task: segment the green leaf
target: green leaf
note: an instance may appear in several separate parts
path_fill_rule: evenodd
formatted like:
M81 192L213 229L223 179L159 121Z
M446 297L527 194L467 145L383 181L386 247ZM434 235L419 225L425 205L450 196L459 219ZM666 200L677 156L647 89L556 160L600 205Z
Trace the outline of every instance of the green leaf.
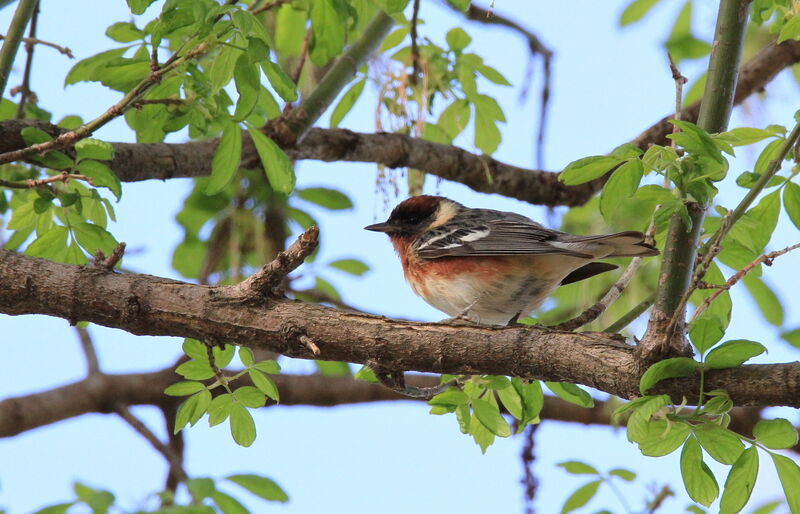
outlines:
M352 201L343 193L335 189L320 187L311 187L297 190L296 195L302 199L320 206L333 210L340 210L351 209L353 206Z
M800 468L796 462L789 458L775 453L769 453L776 468L789 508L792 513L800 512L800 488L797 487L800 483Z
M796 348L800 348L800 327L783 333L782 332L781 337L790 344Z
M593 156L576 160L570 163L559 175L559 179L566 185L576 185L588 182L602 176L620 163L620 159L607 156Z
M194 381L182 381L171 385L164 390L164 393L171 396L185 396L190 395L205 389L205 387L202 383Z
M280 486L272 480L268 478L252 474L239 474L226 477L228 480L242 487L253 494L261 498L269 501L288 502L289 498Z
M354 259L340 259L329 263L329 266L352 275L361 276L370 270L369 266L360 260Z
M770 137L774 137L776 135L773 131L762 129L746 127L742 127L740 128L736 128L718 135L721 136L731 136L727 138L733 146L740 146L749 145Z
M766 348L760 343L747 340L731 340L723 343L710 351L705 359L705 367L712 369L722 369L735 367L739 366L751 358L765 352Z
M72 224L73 234L82 248L92 255L98 250L102 251L105 255L109 255L118 243L110 233L101 227L97 225L85 222Z
M194 500L198 501L211 496L215 492L215 488L213 480L209 478L194 478L186 482L186 486Z
M310 15L313 33L313 37L310 46L310 57L313 63L318 66L324 66L331 59L339 55L344 45L345 39L346 17L339 13L337 8L339 4L331 0L315 0L312 5Z
M601 193L599 207L604 219L609 221L614 211L623 204L623 202L635 194L641 181L643 173L643 168L642 161L637 158L631 158L615 170L603 188Z
M477 71L487 79L495 84L506 86L511 86L511 83L498 71L494 68L484 64L482 64L476 67Z
M609 471L609 475L616 476L626 481L631 482L636 479L636 473L632 471L622 468L616 468Z
M544 397L540 381L533 381L528 383L524 383L518 378L514 378L511 383L520 394L523 400L523 410L524 416L520 423L525 424L538 422L538 417L544 404Z
M230 415L230 428L232 436L235 442L241 446L248 447L255 441L256 435L256 429L254 421L249 411L241 404L235 403L231 406Z
M566 501L561 511L561 514L566 514L575 510L587 504L595 495L602 480L596 480L586 484L575 491Z
M686 423L675 423L662 419L658 419L647 423L641 440L635 441L638 443L640 450L644 455L656 457L663 456L671 453L681 446L687 438L691 429Z
M362 93L366 82L366 77L353 84L343 96L332 112L330 120L330 128L337 128L342 120L350 111Z
M176 373L190 380L205 380L213 377L214 373L207 361L190 360L179 365L176 369Z
M463 29L457 27L448 31L446 35L446 40L451 50L458 52L464 49L471 43L472 39Z
M249 369L248 374L254 384L262 393L276 402L279 402L279 392L273 380L258 369Z
M253 110L257 103L260 90L260 75L258 66L252 62L246 53L242 53L238 58L235 64L233 75L239 97L236 103L235 113L233 117L234 121L243 121Z
M501 141L501 135L499 130L496 125L495 119L490 116L485 109L481 108L476 104L475 115L475 130L474 143L477 148L487 155L491 155L497 148Z
M26 248L25 254L35 257L47 258L55 260L57 256L66 251L66 243L68 232L66 227L57 225L41 235Z
M763 249L769 241L776 227L780 212L780 207L781 203L780 196L780 191L776 190L762 198L756 207L749 210L744 216L760 224L759 230L753 232L751 236L758 249Z
M548 389L562 399L570 403L588 408L594 407L594 401L589 393L574 384L562 382L552 382L546 381L544 382Z
M686 490L692 500L707 507L719 496L719 487L715 478L710 469L703 460L701 447L694 437L689 437L686 441L681 453L680 464L681 473Z
M763 317L770 323L779 327L783 324L784 318L784 311L781 303L777 296L769 286L760 278L753 274L745 274L743 281L748 291L756 302Z
M502 404L513 417L519 420L523 420L523 400L515 387L510 384L506 387L496 389L497 396Z
M783 199L784 208L790 219L795 226L800 230L800 186L792 182L788 182L784 188Z
M625 26L640 20L654 7L659 0L634 0L625 8L620 17L619 22L619 26Z
M485 400L476 397L472 402L473 411L481 424L494 434L500 437L509 437L512 433L509 425L499 412L498 407Z
M49 134L42 130L38 128L34 127L25 127L20 131L20 135L21 135L26 145L30 146L35 144L39 144L48 142L52 140L52 138Z
M585 474L598 475L599 473L597 469L585 463L578 461L566 461L557 464L557 466L564 468L568 473L573 474Z
M753 434L758 441L765 446L772 449L782 449L794 447L798 442L798 434L797 430L787 419L780 418L769 420L760 420L755 426L753 430Z
M724 336L724 327L723 322L718 316L701 316L690 324L689 329L689 335L692 342L701 355L718 342Z
M698 441L709 455L720 463L729 465L734 463L742 453L744 446L738 436L729 430L721 427L713 423L707 422L694 428L694 433Z
M326 376L351 376L352 372L348 363L339 361L334 361L316 360L315 363L320 374Z
M679 357L663 360L655 363L647 369L640 379L640 392L643 394L659 381L670 378L687 377L693 375L699 364L692 359L684 357Z
M240 347L238 353L239 353L239 357L242 362L244 366L248 367L254 365L255 359L252 350L246 347Z
M69 503L63 503L45 507L35 512L34 514L66 514L71 507L76 504L74 501Z
M122 43L127 43L143 39L144 33L132 23L128 22L118 22L109 26L106 30L105 34L113 40Z
M96 80L95 75L95 70L104 68L109 62L122 56L127 51L127 47L109 50L80 61L73 66L65 78L64 85L68 85L83 81L87 81Z
M229 495L219 491L214 491L211 498L216 504L222 512L224 514L250 514L250 511L245 508L239 501Z
M733 465L728 475L724 488L720 502L720 514L731 514L740 512L747 502L752 492L757 477L759 460L756 447L752 446L743 452Z
M273 374L278 374L281 370L280 366L276 361L272 360L265 360L257 362L253 366L254 368L266 373Z
M428 401L428 404L432 406L457 406L469 403L469 397L461 390L455 387L451 387L436 395Z
M211 165L211 177L207 184L205 192L210 195L219 192L230 182L239 166L240 162L242 145L242 138L241 129L238 123L232 122L227 124L223 130L223 134L215 151Z
M186 338L182 345L182 349L186 355L195 360L208 363L208 357L206 345L196 339Z
M127 3L130 9L133 14L139 15L143 14L150 5L156 1L154 0L127 0Z
M777 43L781 43L786 40L791 39L796 39L800 38L800 15L795 15L787 22L782 27L778 36Z
M263 70L274 89L283 100L290 103L297 100L297 94L296 85L280 66L280 65L268 60L264 60L261 64Z
M454 139L461 134L469 122L471 116L470 103L466 100L460 99L456 99L442 111L436 124L446 133L450 140Z
M213 355L215 364L219 368L224 368L229 365L233 358L236 352L236 347L230 344L226 344L221 346L214 346L212 350Z
M238 388L234 392L234 398L245 406L251 408L259 408L264 406L266 402L265 394L258 388L250 386L243 386ZM252 372L251 379L253 374L261 375L258 371L249 370L247 371Z
M271 187L276 191L287 195L294 189L295 179L294 171L291 163L287 155L269 138L256 128L248 124L249 131Z
M90 138L79 140L74 146L76 151L76 157L78 161L85 159L110 160L114 158L114 150L112 144L101 140Z
M208 421L210 426L215 426L226 420L230 415L231 410L234 404L233 395L228 393L224 393L213 398L207 410L209 415Z

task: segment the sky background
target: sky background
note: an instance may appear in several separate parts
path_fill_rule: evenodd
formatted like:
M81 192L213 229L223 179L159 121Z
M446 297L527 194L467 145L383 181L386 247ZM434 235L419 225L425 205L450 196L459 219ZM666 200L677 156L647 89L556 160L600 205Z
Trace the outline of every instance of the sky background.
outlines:
M192 478L253 472L274 478L292 498L288 504L263 504L232 485L226 488L258 512L303 513L522 512L521 438L498 440L483 456L470 437L460 435L454 416L430 416L426 406L411 401L327 408L277 407L255 412L259 438L250 449L236 446L225 425L209 429L203 420L187 432L186 469ZM494 8L535 32L555 53L544 169L558 170L576 158L604 153L635 136L673 109L674 88L662 44L682 3L664 1L643 22L620 30L616 22L627 1L528 2L519 0L495 0ZM71 489L73 480L114 492L123 508L134 509L163 487L166 468L163 458L116 416L94 414L43 427L0 442L0 507L16 514L74 498ZM444 316L418 299L404 283L400 267L385 237L360 228L386 216L385 197L375 189L375 164L298 162L298 186L326 186L344 189L356 203L354 209L335 213L309 208L322 222L320 263L353 256L369 262L373 271L358 280L333 271L324 274L353 306L391 317L437 321ZM644 458L619 429L544 422L536 434L536 474L540 482L535 505L540 513L557 512L570 493L590 479L568 475L555 463L581 459L602 470L622 466L639 472L636 482L621 486L633 510L640 510L650 490L668 483L676 493L661 512L682 512L688 503L679 475L679 452L660 459ZM522 103L518 96L529 60L526 41L508 30L468 22L437 2L422 1L420 34L441 43L448 29L461 25L474 38L470 48L503 73L515 87L505 88L481 81L480 90L497 98L509 121L502 127L503 141L494 158L520 166L534 166L533 138L538 112L536 96L541 84L540 67L535 67L531 98ZM75 333L65 320L40 316L0 317L0 337L5 365L0 376L0 398L22 395L81 380L86 366ZM181 278L171 267L172 252L183 235L174 218L191 186L190 180L125 184L122 201L116 205L118 222L108 227L118 240L127 242L126 267L153 275ZM42 0L38 37L70 47L79 60L116 45L102 34L110 23L132 19L124 0L102 2ZM62 87L63 78L74 62L48 48L36 48L32 87L55 120L72 113L91 119L120 98L95 82ZM179 338L136 337L121 331L91 326L103 371L110 373L149 371L170 365L181 354ZM778 338L779 330L765 323L742 287L734 289L734 317L727 338L749 338L766 344L770 351L757 362L797 361L798 353ZM769 101L736 109L730 127L789 123L800 104L794 79L786 72L768 86ZM493 195L480 195L463 186L430 180L425 191L442 193L467 205L516 211L547 223L557 223L559 213ZM800 325L798 254L779 258L764 276L784 301L786 330ZM356 108L344 119L343 128L372 132L376 89L368 87ZM750 509L783 495L771 464L764 458ZM696 1L695 30L700 39L710 40L717 2ZM799 241L798 233L783 212L770 248L777 249ZM120 118L95 135L109 141L132 141L134 135ZM585 512L624 511L616 497L602 491ZM132 409L163 437L161 414L151 407ZM682 63L682 73L693 79L704 71L704 62ZM720 203L730 207L743 191L735 186L723 190ZM288 372L313 372L311 362L284 362ZM753 163L753 155L745 151L731 170L745 171ZM0 10L0 30L6 31L14 5ZM456 143L475 152L470 129ZM22 60L18 60L8 87L21 82ZM797 424L796 410L772 409ZM720 467L710 462L720 484L725 481ZM158 2L143 17L149 19L161 10ZM181 142L186 135L177 134L168 141Z

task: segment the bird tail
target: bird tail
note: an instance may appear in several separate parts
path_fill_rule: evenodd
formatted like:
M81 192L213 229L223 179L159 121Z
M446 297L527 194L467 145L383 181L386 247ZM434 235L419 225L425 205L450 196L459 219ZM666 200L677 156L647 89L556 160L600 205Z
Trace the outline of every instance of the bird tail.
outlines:
M656 256L660 253L655 247L644 242L645 237L643 233L638 231L626 231L612 234L589 236L572 236L564 242L575 243L599 243L613 247L613 251L606 257Z

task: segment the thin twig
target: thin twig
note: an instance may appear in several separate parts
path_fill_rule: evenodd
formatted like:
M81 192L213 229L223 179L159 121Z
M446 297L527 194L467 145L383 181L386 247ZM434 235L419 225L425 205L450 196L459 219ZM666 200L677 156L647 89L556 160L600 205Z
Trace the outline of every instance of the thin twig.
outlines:
M410 30L411 46L412 74L409 79L410 85L416 85L420 69L419 62L419 50L417 40L418 35L417 33L418 17L420 6L420 0L414 0Z
M121 259L124 254L126 247L126 242L120 242L112 251L112 252L107 258L101 250L97 249L92 262L93 265L111 271Z
M132 103L130 107L138 109L146 105L186 105L186 100L181 98L163 98L159 99L142 99Z
M119 405L115 407L115 412L137 432L141 435L160 453L165 457L170 467L170 472L176 475L180 481L185 482L189 478L182 466L182 459L168 446L158 439L156 435L140 420L136 417L123 405Z
M280 6L291 1L292 0L274 0L267 3L260 7L255 8L255 3L251 8L251 12L255 15Z
M681 117L683 98L682 88L689 80L681 74L674 61L671 54L667 53L670 68L675 85L675 113L673 119L680 122ZM679 130L677 124L673 124L672 134L676 134ZM671 146L674 150L678 147L675 139L672 139Z
M655 300L655 294L652 294L635 306L616 321L603 330L601 332L612 333L617 333L630 324L651 306L652 306Z
M20 95L20 100L17 111L16 117L20 119L24 118L25 106L26 102L34 98L30 89L30 76L32 68L33 55L34 51L34 44L30 43L26 41L25 48L27 54L22 83L19 89ZM29 32L29 38L23 38L23 41L34 39L36 35L38 17L40 10L38 0L31 18Z
M283 296L280 287L287 275L301 265L304 261L316 248L318 244L319 230L316 226L312 226L305 232L285 251L278 253L274 260L264 266L258 271L242 282L237 286L245 296Z
M74 59L74 55L70 48L61 46L54 43L42 40L37 38L31 37L24 37L20 39L27 44L33 45L38 44L56 49L60 53L66 56L71 59ZM7 37L4 35L0 35L0 41L4 40Z
M548 327L557 330L562 330L571 331L583 326L595 320L619 297L630 282L643 261L643 257L634 257L629 264L623 273L600 300L584 311L579 316L554 326Z
M305 64L309 48L310 37L313 31L308 30L304 38L300 54L298 58L298 61L291 75L292 80L296 85L299 84L299 79ZM284 107L283 111L283 115L287 115L291 110L292 106L291 102L287 102Z
M209 49L209 43L203 42L194 47L183 56L173 55L164 66L157 70L152 72L118 102L113 105L98 117L74 130L65 132L52 140L30 146L17 150L0 154L0 164L3 164L16 161L51 150L70 146L79 140L89 136L95 131L121 115L130 108L152 87L160 82L165 75L190 60L205 54Z
M749 272L759 264L763 263L769 266L775 258L785 254L800 247L800 243L793 245L780 250L761 255L729 278L729 279L702 302L694 312L689 322L690 323L699 317L708 307L713 301L726 291L727 291L740 280Z
M19 182L0 180L0 187L14 188L19 189L30 189L37 188L48 185L55 182L59 182L66 183L70 180L82 180L92 185L94 185L92 178L81 174L71 174L65 171L53 176L41 179L30 179Z
M97 356L91 336L86 328L76 325L75 328L78 335L87 365L87 375L91 376L100 373L98 357Z

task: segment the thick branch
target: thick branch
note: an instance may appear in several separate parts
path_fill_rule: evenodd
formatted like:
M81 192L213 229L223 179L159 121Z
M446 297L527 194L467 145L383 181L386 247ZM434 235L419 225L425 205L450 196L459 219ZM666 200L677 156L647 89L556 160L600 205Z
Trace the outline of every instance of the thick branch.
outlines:
M688 344L683 336L683 310L685 306L681 300L690 286L695 260L695 251L699 243L706 205L686 201L691 221L690 227L678 213L672 215L666 237L667 241L664 252L659 278L659 288L648 329L649 343L640 345L639 352L645 362L651 362L663 355L684 353L688 351ZM747 2L743 0L721 0L711 54L709 58L708 77L697 122L698 126L707 132L716 133L726 130L732 110L747 19ZM671 337L677 332L681 337Z
M57 263L0 250L0 312L8 314L45 314L73 321L84 320L141 335L162 335L228 342L254 348L262 348L292 357L361 363L376 362L388 369L441 373L505 375L579 383L628 399L638 395L639 368L632 350L619 336L600 333L567 333L535 327L489 328L397 321L287 300L254 300L242 295L237 286L201 286L147 275L118 274L99 269ZM707 373L705 389L726 389L736 405L781 405L800 406L800 363L755 365ZM679 402L683 396L692 397L700 385L696 378L667 381L656 387L654 393L667 393ZM304 335L314 342L318 356L303 341Z
M118 375L99 375L71 384L39 393L0 400L0 437L10 437L26 431L88 413L113 413L113 405L154 405L173 414L165 417L174 419L174 411L181 398L163 395L164 388L182 379L174 371L173 366L156 372ZM318 375L275 375L271 378L277 383L283 406L305 405L327 407L360 403L403 400L411 399L381 386L345 377L330 377ZM544 420L578 423L588 425L610 425L613 406L598 400L593 408L583 408L551 396L546 396L540 417ZM734 408L731 412L731 429L746 436L752 435L752 428L761 419L760 408ZM438 376L410 375L406 377L407 384L417 387L431 387L439 384ZM243 385L250 380L245 376L240 379Z
M0 98L4 94L8 79L25 29L36 7L38 0L20 0L2 44L0 48Z
M568 187L559 182L557 173L526 169L503 163L486 156L473 154L457 147L438 144L398 134L363 134L341 129L326 129L314 128L309 131L301 143L287 150L291 158L328 161L372 162L391 167L408 166L445 179L462 183L479 192L499 194L536 204L574 206L584 203L605 184L603 178L577 187ZM114 143L115 157L109 164L123 182L205 176L210 175L210 165L217 143L217 139L175 144L156 143L148 144ZM800 42L787 41L779 45L770 44L742 67L734 101L738 104L750 95L761 90L781 70L800 61ZM60 133L58 127L40 122L0 121L0 154L26 147L19 134L21 128L32 124L56 136ZM666 121L671 115L659 121L631 142L644 149L651 144L662 144L673 127ZM246 134L243 143L243 163L257 163L258 158L251 140ZM696 121L700 106L696 103L682 111L681 119Z

